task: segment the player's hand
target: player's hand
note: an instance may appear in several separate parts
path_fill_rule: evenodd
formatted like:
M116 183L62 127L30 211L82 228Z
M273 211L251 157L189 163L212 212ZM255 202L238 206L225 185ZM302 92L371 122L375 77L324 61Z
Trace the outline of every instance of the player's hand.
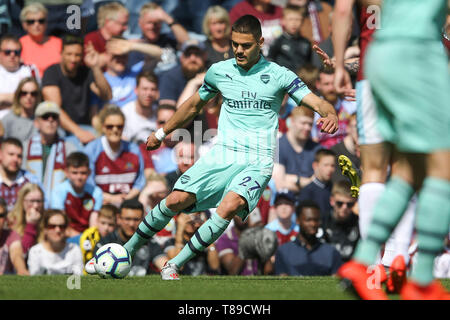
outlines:
M147 150L154 150L159 148L161 144L161 141L157 139L154 132L148 137L146 145L146 147Z
M328 114L327 117L322 117L318 120L316 124L321 128L320 131L326 133L330 134L334 134L338 129L339 128L338 123L338 117L334 114Z

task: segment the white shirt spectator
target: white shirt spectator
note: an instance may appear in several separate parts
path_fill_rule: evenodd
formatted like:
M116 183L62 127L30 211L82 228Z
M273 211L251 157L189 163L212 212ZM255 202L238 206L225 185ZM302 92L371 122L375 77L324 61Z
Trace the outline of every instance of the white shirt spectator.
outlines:
M124 114L126 119L123 133L122 137L124 140L131 141L137 143L146 142L148 137L152 132L157 130L156 117L156 112L153 112L153 116L151 118L147 118L141 115L136 112L136 101L132 101L122 107L121 109Z
M72 274L81 275L83 268L83 261L80 247L73 243L67 243L64 249L58 253L51 252L45 249L41 243L39 243L30 248L28 255L28 267L30 275L55 274Z
M30 77L34 76L40 84L39 72L37 68L34 64L32 65L28 65L22 64L17 71L13 72L8 71L0 64L0 79L2 79L2 83L0 87L0 93L14 93L17 88L19 83L23 78Z

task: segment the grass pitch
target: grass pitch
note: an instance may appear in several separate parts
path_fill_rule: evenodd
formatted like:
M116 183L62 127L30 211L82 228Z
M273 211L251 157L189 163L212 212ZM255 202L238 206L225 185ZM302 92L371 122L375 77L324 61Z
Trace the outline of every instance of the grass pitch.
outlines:
M77 279L72 276L38 276L26 277L5 275L0 277L0 300L122 300L353 300L354 296L341 290L338 279L334 277L286 277L264 276L259 277L225 276L182 276L181 281L162 281L159 275L154 275L142 277L129 277L117 280L111 279L102 279L97 276L82 276ZM450 290L450 280L441 281L446 288ZM390 299L398 299L398 295L390 295Z

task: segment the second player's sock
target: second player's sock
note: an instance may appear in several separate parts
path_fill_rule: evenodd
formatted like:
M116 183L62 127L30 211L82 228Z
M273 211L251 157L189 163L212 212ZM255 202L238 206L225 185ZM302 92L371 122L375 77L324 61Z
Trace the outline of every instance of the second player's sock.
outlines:
M129 240L124 246L133 257L135 252L151 238L155 234L164 228L169 222L177 213L173 212L165 205L166 199L163 199L160 203L151 210L144 219L139 225L137 230Z
M450 220L450 181L429 177L425 179L421 192L419 195L416 222L417 242L418 246L417 261L412 271L411 278L416 282L422 285L428 285L433 279L434 258L443 250L445 236L448 235Z
M209 219L199 228L188 242L184 247L179 253L179 254L169 261L171 263L175 263L178 267L182 267L185 263L191 259L196 255L200 253L207 247L216 241L219 237L226 229L231 221L221 218L217 213L213 213Z
M387 182L386 187L383 193L380 197L375 207L368 231L367 238L358 243L355 253L354 258L358 261L368 265L374 264L381 246L389 237L391 233L403 215L410 200L414 192L413 188L406 182L399 178L394 176Z

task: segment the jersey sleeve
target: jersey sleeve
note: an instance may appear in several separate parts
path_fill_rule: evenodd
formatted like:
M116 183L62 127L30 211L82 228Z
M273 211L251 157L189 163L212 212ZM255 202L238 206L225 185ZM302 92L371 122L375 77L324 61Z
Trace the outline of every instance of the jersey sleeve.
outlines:
M214 70L216 69L216 64L213 64L208 70L206 73L203 84L202 85L199 89L199 94L200 98L204 101L210 100L211 99L217 95L219 91L217 87L217 81Z
M282 67L284 76L282 78L282 85L285 90L288 94L295 102L299 106L302 100L307 94L311 93L310 89L307 86L295 73L290 70L286 68Z

